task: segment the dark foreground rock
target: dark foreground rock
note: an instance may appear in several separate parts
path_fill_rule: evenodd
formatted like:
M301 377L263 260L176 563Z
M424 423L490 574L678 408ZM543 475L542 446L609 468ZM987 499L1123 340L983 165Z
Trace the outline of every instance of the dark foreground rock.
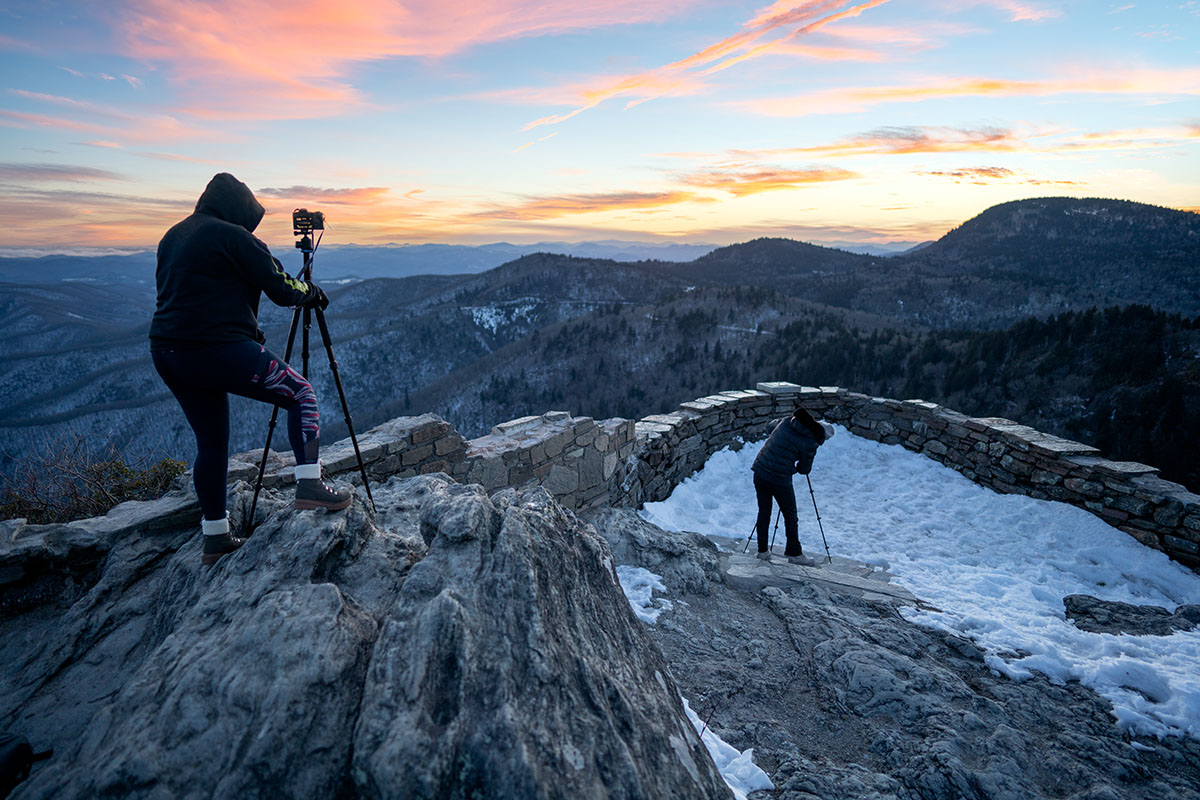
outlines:
M971 642L906 623L892 603L834 591L816 583L752 590L717 579L698 591L688 577L709 572L712 553L700 545L691 552L664 552L655 528L628 511L602 511L587 516L631 565L661 570L674 607L648 629L661 646L694 710L724 739L739 749L755 748L755 761L772 777L776 790L753 795L752 800L912 800L1068 798L1075 800L1158 800L1200 798L1200 742L1184 737L1130 741L1115 725L1108 701L1079 684L1057 686L1038 676L1019 684L990 672L980 651ZM670 534L665 541L679 542L692 534Z
M17 798L143 797L148 798L275 797L342 798L725 798L730 796L682 709L678 689L658 648L627 606L603 541L541 491L488 497L479 489L434 476L391 481L374 491L380 514L373 520L358 501L344 513L291 512L289 493L260 502L264 519L247 545L209 570L200 566L198 531L190 524L109 540L83 595L72 602L20 603L0 621L0 723L56 754L12 795Z
M1101 633L1141 635L1169 635L1177 631L1189 631L1200 623L1200 605L1181 605L1172 613L1159 606L1136 605L1120 602L1102 600L1088 595L1077 594L1064 597L1063 602L1066 616L1079 628L1086 631Z

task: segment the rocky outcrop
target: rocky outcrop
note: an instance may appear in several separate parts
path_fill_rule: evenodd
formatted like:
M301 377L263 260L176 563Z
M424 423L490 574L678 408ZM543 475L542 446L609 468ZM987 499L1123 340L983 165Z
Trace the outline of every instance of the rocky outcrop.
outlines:
M897 602L875 592L832 590L826 581L799 579L782 582L713 581L701 592L667 584L672 608L647 628L665 654L693 708L725 741L739 749L754 747L755 762L772 777L774 800L1030 800L1037 797L1088 800L1200 798L1200 741L1186 737L1130 741L1114 723L1109 702L1076 682L1057 686L1039 675L1018 684L987 669L982 652L969 641L911 624L899 616ZM625 540L614 547L634 567L665 563L656 542L663 533L630 511L584 513L607 538ZM669 565L675 574L706 574L710 555L702 548L676 554Z
M375 489L377 517L358 500L346 513L292 512L289 493L265 492L257 527L246 545L211 569L200 567L198 531L191 522L152 530L127 529L108 540L89 583L75 602L28 602L0 620L0 723L56 754L16 791L16 798L401 797L587 798L729 797L728 791L684 712L672 673L620 591L605 542L540 489L487 496L479 486L460 486L442 474L390 481ZM235 488L234 524L247 499L245 485Z
M1075 594L1062 598L1066 615L1081 630L1100 633L1167 636L1177 631L1188 631L1200 624L1200 605L1192 604L1180 605L1173 613L1159 606L1137 605L1113 601L1107 601L1087 595Z

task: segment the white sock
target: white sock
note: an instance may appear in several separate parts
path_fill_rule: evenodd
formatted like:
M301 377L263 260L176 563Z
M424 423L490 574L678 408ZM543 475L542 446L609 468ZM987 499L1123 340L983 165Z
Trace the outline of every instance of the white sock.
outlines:
M228 516L218 520L202 520L202 531L205 536L219 536L228 534L229 528Z
M320 479L322 476L320 462L312 464L303 464L294 466L294 476L296 480L309 479Z

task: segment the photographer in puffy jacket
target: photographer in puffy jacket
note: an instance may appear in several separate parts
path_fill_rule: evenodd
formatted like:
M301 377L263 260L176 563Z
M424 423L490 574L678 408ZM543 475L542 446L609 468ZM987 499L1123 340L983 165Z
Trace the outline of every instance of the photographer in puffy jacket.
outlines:
M771 424L769 436L752 465L758 509L756 530L759 559L770 560L768 533L772 500L776 501L784 518L787 541L785 553L790 562L811 566L816 562L804 555L798 537L797 505L792 480L794 474L809 474L818 447L834 434L834 428L827 423L818 423L805 409L797 407L789 418L778 420Z
M280 406L288 412L288 438L295 455L296 509L343 509L351 503L351 492L325 484L318 459L319 421L317 398L308 381L267 348L256 317L262 292L279 306L327 306L328 298L317 285L289 277L264 243L252 235L266 211L245 184L226 172L218 174L209 182L191 215L171 228L158 245L156 273L157 303L149 331L151 355L156 370L179 403L195 435L198 449L192 476L203 515L203 564L212 564L244 543L230 535L225 505L229 433L228 393Z

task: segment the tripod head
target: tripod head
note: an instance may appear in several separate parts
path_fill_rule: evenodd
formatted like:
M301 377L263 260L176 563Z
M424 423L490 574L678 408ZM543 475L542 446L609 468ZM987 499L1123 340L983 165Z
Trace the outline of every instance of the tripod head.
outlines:
M295 244L296 248L301 250L303 254L304 267L302 271L305 279L311 279L312 261L313 255L323 235L325 220L323 212L317 211L311 212L304 208L294 209L292 217L294 235L301 237ZM314 244L312 237L313 231L320 231Z

